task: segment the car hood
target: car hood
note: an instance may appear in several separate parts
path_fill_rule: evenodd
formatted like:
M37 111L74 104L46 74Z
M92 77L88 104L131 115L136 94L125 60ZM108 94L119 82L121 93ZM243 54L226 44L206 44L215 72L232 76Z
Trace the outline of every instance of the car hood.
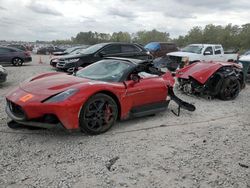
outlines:
M233 64L227 64L227 65L220 62L197 62L199 63L194 63L190 65L176 71L176 77L179 78L188 79L191 77L193 78L202 84L204 84L217 70L223 66L231 65Z
M90 80L65 74L63 73L58 73L60 74L46 75L47 76L40 75L36 77L31 79L30 81L20 84L20 88L25 91L32 94L42 95L46 95L48 96L56 94L64 91L68 89L78 87L75 85L82 84L87 84Z
M170 56L185 57L190 57L199 56L199 54L192 53L188 52L171 52L166 55Z
M239 61L243 61L250 62L250 55L244 55L240 57Z

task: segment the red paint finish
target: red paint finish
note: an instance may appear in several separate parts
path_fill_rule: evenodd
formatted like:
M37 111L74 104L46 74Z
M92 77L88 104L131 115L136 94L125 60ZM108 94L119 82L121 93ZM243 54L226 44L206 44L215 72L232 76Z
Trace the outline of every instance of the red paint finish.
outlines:
M176 72L176 77L178 78L189 79L189 77L191 77L193 78L202 84L203 84L219 69L224 66L234 66L239 68L241 67L237 64L229 62L197 62L199 63L194 63L181 69L177 71Z
M26 115L28 121L33 119L42 117L47 114L55 114L66 129L75 129L79 128L79 114L82 107L89 98L95 94L101 92L110 93L116 97L120 104L120 118L124 119L128 117L130 110L134 107L166 100L168 92L168 87L173 87L174 83L174 79L169 71L167 73L161 76L146 78L141 79L139 82L129 81L115 83L90 80L69 75L61 73L47 73L33 78L28 82L26 81L13 91L6 96L6 99L22 107ZM48 98L62 92L72 88L77 89L77 92L66 100L59 102L44 102ZM24 97L28 100L19 100ZM26 97L31 96L33 97Z

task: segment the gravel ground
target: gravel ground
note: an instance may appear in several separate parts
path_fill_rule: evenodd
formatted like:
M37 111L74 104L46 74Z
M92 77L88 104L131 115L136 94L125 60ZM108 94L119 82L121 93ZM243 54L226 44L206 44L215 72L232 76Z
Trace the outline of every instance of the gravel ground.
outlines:
M88 136L81 133L68 133L62 130L30 130L26 129L12 130L6 126L7 116L4 111L5 105L5 94L24 80L33 75L52 70L47 64L38 64L40 56L33 56L33 62L21 67L6 67L9 73L7 82L0 86L0 187L97 187L164 187L250 187L250 97L250 87L249 83L236 100L232 101L208 100L191 96L187 96L177 92L178 96L195 104L198 109L193 113L182 110L179 118L169 111L177 106L171 102L168 110L155 116L119 122L107 133L96 136ZM48 62L48 56L41 56L43 62Z

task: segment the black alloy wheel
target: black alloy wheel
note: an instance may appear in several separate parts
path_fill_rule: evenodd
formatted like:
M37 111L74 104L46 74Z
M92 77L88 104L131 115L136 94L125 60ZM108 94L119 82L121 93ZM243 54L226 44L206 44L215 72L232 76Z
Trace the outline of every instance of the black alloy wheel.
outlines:
M240 83L236 76L230 76L224 79L224 80L220 91L219 94L220 99L225 100L230 100L235 99L238 95L240 91Z
M23 64L23 60L17 57L12 60L12 64L15 66L22 66Z
M100 93L91 97L84 105L81 111L80 116L79 122L80 124L80 128L84 133L95 135L103 133L109 130L114 124L118 116L118 108L116 103L113 98L105 94Z

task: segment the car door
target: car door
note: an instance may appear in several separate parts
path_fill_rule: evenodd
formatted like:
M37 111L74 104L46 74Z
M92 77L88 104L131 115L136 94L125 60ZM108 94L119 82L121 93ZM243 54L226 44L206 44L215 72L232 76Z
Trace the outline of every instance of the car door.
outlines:
M166 100L167 90L164 82L162 78L163 77L155 76L154 74L154 77L141 78L138 83L131 80L126 81L127 89L126 93L126 97L129 97L132 102L132 107L141 107L146 105L158 103Z
M148 59L148 55L147 55L146 51L143 50L139 47L134 44L121 44L121 57L130 58L141 59L145 60L143 59Z
M212 58L216 61L223 61L224 59L222 51L223 53L223 51L221 46L215 46L214 51L214 58Z
M1 64L3 64L11 62L12 56L11 55L11 51L7 48L0 47L0 60Z
M85 57L83 58L85 62L90 62L90 64L98 61L106 57L120 57L120 55L119 55L121 52L121 48L119 44L110 44L106 46L105 46L101 49L95 53L91 55L87 56L83 56Z
M99 53L100 54L104 57L121 57L121 48L120 44L111 44L107 46L102 49Z
M210 46L206 47L206 49L204 51L203 55L203 59L201 59L205 61L209 61L213 60L214 56L213 50L214 51L212 47L213 46Z

